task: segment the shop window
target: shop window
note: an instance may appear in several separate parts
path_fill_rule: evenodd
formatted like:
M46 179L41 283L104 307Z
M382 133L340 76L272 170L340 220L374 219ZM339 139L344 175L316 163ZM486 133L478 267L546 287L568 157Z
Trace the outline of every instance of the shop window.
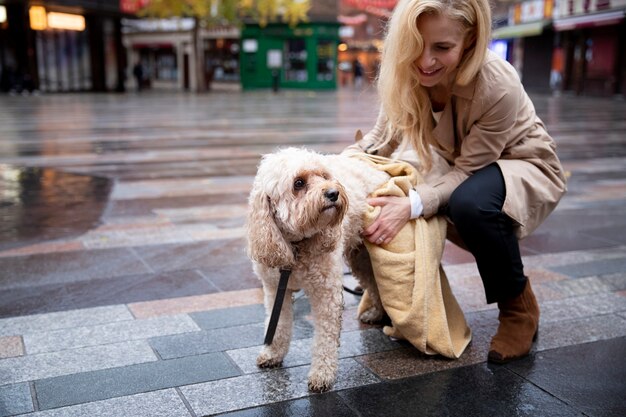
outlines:
M239 44L237 39L210 39L205 42L205 55L206 59L205 66L207 72L211 74L214 80L229 81L235 81L239 80Z
M304 39L291 39L287 41L286 46L285 79L286 81L299 82L308 82L307 61L307 53Z
M166 81L177 81L177 72L176 57L172 50L162 50L157 53L156 59L156 79Z
M333 75L335 71L334 48L334 42L327 40L320 40L317 47L317 56L318 60L317 69L317 81L325 82L333 80Z

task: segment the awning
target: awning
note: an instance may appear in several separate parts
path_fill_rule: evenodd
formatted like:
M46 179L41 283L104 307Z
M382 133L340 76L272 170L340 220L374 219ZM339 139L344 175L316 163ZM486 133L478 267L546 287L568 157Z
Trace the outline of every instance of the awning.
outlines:
M611 11L602 13L598 13L575 16L554 20L554 28L558 31L562 31L583 28L617 24L624 20L626 10L618 10L616 11Z
M523 37L536 36L541 34L546 26L550 24L550 20L542 20L535 22L522 24L510 26L507 26L496 29L492 32L492 39L507 39Z

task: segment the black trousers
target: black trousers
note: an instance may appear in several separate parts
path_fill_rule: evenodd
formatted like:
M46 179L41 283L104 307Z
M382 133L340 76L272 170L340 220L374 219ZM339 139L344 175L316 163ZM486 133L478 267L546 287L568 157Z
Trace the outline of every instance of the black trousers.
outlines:
M523 291L527 280L524 274L518 240L515 235L513 221L502 210L506 194L506 189L503 176L498 165L494 163L477 171L458 186L452 194L445 212L454 224L460 238L475 258L484 286L487 303L502 301L516 297Z

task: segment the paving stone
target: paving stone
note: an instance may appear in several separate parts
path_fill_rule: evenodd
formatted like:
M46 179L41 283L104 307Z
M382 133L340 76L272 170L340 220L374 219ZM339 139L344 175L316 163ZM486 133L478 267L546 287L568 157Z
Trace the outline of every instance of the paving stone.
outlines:
M616 259L608 259L582 263L577 263L569 265L565 265L551 268L554 271L576 278L610 274L626 271L626 258L618 258Z
M541 351L561 347L609 339L626 336L626 319L618 314L610 314L548 323L540 326L538 339L536 345L536 350Z
M35 381L35 388L40 409L48 409L90 402L129 395L226 378L241 375L238 369L227 359L222 352L170 360L164 360L128 366L69 375Z
M402 348L405 345L393 341L382 333L380 329L368 329L370 330L348 332L341 334L339 354L339 358L347 358L372 353ZM283 362L283 367L287 368L311 363L311 352L313 339L292 340L289 351ZM244 373L252 373L264 371L256 366L256 358L262 348L262 345L252 347L227 351L227 353Z
M4 358L15 357L24 355L24 345L21 336L2 336L0 339L0 359Z
M253 305L223 309L192 313L190 315L200 328L206 330L219 328L230 327L254 323L264 322L265 318L265 310L262 304L253 304Z
M198 415L208 415L220 413L305 397L309 395L307 383L308 366L283 369L278 369L200 384L181 387L181 391L193 410ZM338 378L333 389L335 391L358 386L362 386L378 382L379 380L352 359L342 359L338 371Z
M216 329L179 335L165 336L150 339L150 344L158 353L163 359L169 359L239 348L259 345L264 340L264 324L260 323L255 324Z
M62 329L69 329L78 326L87 326L122 321L133 320L133 317L126 306L120 305L114 305L112 306L98 307L86 309L42 314L36 315L0 319L0 335L18 335Z
M626 415L626 403L623 398L626 391L626 363L623 356L626 351L626 338L622 337L609 340L583 344L538 353L526 359L510 363L506 366L511 369L546 392L548 392L579 410L583 411L587 416L620 417Z
M541 324L545 323L562 321L572 319L618 312L626 310L626 300L615 293L610 292L608 293L602 293L545 302L540 302L540 307L541 311L540 320Z
M0 281L0 290L35 286L44 284L80 282L95 279L153 272L133 253L125 249L104 249L89 251L52 253L6 258L0 258L0 271L10 271L10 280L4 279Z
M30 414L27 417L107 417L112 416L135 417L193 417L187 409L180 397L174 389L165 390L145 393L123 397L114 398L90 403L42 411Z
M359 415L348 407L346 404L336 393L332 392L296 400L282 402L254 408L219 415L222 417L313 417L321 416L344 417L358 417Z
M604 282L611 286L614 291L621 291L626 290L626 270L618 273L606 275L601 276L600 279Z
M604 293L614 291L614 287L600 278L598 277L587 277L589 278L568 279L556 282L551 282L542 284L543 287L552 289L559 293L563 297L574 297L599 293ZM533 286L533 290L537 287Z
M483 363L419 376L410 378L341 391L337 394L361 417L437 416L442 415L453 417L480 416L525 416L532 417L540 415L569 417L581 414L575 409L504 368L494 369Z
M261 289L250 289L246 290L234 291L226 293L219 293L150 301L134 303L129 304L128 307L136 318L145 318L166 315L172 315L232 307L263 303L263 295Z
M31 395L30 387L28 383L19 383L21 384L4 385L0 385L0 417L10 416L23 413L34 411L33 401Z
M33 354L57 351L90 346L95 346L128 341L146 339L153 337L199 331L200 329L188 315L180 315L119 322L94 326L84 326L47 332L35 333L24 335L24 343L28 354Z
M0 373L4 384L9 384L83 372L155 361L157 357L146 341L134 341L107 345L75 349L71 350L10 358L0 360Z

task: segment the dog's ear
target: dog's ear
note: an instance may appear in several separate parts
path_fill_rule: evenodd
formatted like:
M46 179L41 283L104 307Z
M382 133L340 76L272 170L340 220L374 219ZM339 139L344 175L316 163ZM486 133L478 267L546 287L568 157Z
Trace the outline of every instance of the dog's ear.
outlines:
M248 254L250 258L265 266L274 268L286 267L290 267L295 263L293 252L290 244L284 238L275 222L274 215L269 198L259 187L255 187L250 197L247 224Z
M360 129L356 131L355 136L355 143L357 143L363 139L363 135L361 130Z

